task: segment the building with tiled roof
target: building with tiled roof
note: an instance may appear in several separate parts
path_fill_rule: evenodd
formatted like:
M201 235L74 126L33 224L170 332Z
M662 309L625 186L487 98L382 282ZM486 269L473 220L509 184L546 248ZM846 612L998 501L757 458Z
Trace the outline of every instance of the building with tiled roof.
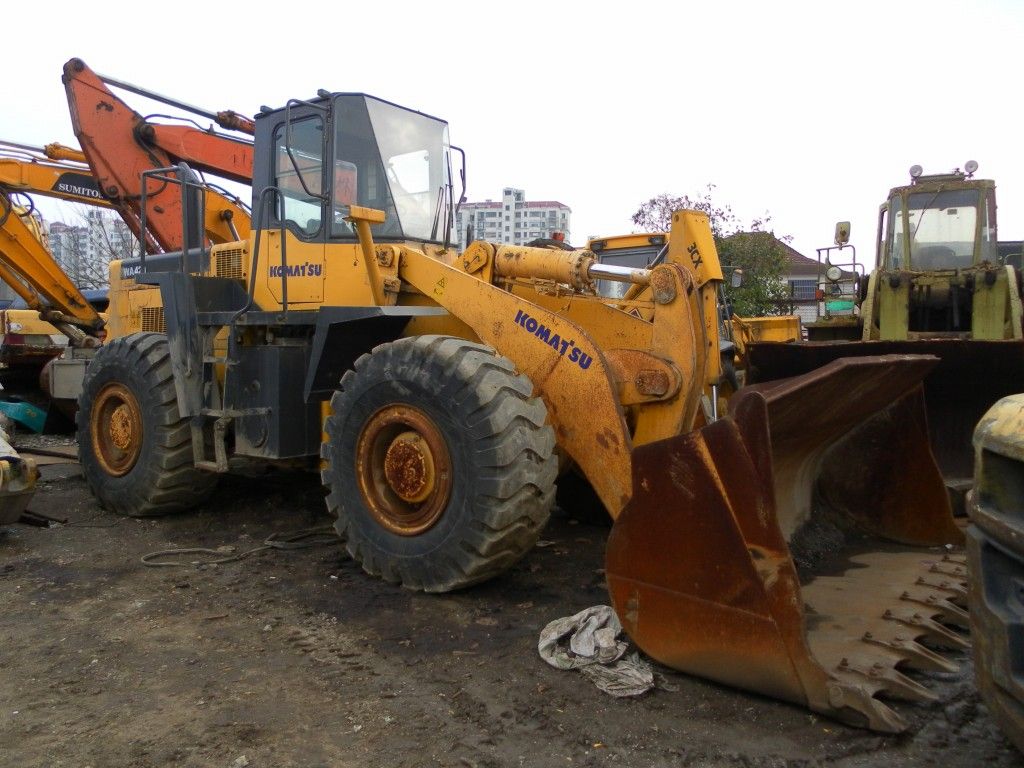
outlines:
M736 233L743 236L754 236L773 239L782 252L787 262L781 278L788 291L790 302L783 310L798 315L803 323L814 322L817 318L817 307L816 294L822 274L818 260L804 255L770 233L758 232L756 233ZM844 272L844 276L851 273Z

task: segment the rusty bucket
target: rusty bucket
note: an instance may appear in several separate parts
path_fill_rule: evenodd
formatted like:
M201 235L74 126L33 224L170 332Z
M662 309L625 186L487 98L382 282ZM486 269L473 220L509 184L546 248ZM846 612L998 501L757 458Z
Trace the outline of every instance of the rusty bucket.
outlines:
M947 481L969 480L973 473L974 454L971 440L975 426L990 407L1001 398L1018 392L1024 385L1024 341L1019 339L997 340L950 339L937 338L896 341L779 343L767 341L750 342L746 349L748 363L747 382L767 382L810 372L837 358L900 354L935 356L939 361L924 380L926 407L932 450Z
M746 388L731 399L728 416L699 430L633 450L634 496L616 521L607 543L606 570L612 601L626 631L647 654L670 667L744 689L795 702L850 723L885 732L903 731L904 719L878 697L915 700L932 699L932 692L900 671L909 668L948 670L956 667L935 650L965 647L965 636L952 626L964 625L965 573L957 549L964 539L952 516L941 475L929 446L921 382L938 360L921 356L893 355L838 360L806 375Z

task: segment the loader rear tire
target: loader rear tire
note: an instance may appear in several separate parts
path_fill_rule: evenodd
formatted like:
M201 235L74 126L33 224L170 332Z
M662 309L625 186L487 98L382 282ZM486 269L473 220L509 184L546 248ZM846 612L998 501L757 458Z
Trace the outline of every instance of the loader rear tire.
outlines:
M346 541L347 551L368 573L415 590L445 592L475 584L502 573L533 547L551 512L558 461L554 454L555 438L542 400L532 396L532 383L490 347L453 337L423 336L383 344L358 359L333 397L322 452L328 509L337 516L336 529Z
M101 348L90 362L84 381L77 414L77 439L83 472L92 492L104 508L116 513L134 517L158 516L185 510L201 504L215 488L217 476L194 469L190 422L179 414L167 340L162 334L140 333L112 340Z

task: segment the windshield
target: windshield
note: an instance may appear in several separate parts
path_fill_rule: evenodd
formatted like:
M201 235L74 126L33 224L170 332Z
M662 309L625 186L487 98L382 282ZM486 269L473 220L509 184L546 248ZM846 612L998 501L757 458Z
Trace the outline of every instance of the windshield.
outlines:
M974 261L975 241L981 197L977 189L962 189L914 193L907 196L907 229L910 240L910 268L916 270L938 270L970 267Z
M642 269L650 267L659 254L663 247L660 243L647 246L613 249L599 252L599 261L603 264ZM599 295L608 298L622 298L630 287L631 283L603 280L599 280L597 284L597 291Z
M442 241L450 225L452 198L449 180L447 124L439 120L371 97L343 95L336 100L335 116L336 120L333 183L335 213L332 234L341 237L352 236L351 228L342 221L348 206L354 204L382 210L387 214L385 223L374 228L374 236L430 241Z

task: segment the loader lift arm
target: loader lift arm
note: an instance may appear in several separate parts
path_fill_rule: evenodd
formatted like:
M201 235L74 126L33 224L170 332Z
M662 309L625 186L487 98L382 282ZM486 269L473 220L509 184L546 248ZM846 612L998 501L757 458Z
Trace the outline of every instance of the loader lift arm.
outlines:
M221 125L236 131L251 132L251 122L233 112L212 113L97 74L78 58L65 63L63 78L74 130L103 195L118 209L138 239L151 236L150 250L177 251L186 247L181 224L183 216L180 190L169 184L152 184L145 197L146 234L141 231L144 172L169 168L185 162L194 170L248 185L252 178L253 151L251 142L190 125L169 125L151 122L134 110L108 88L108 84L215 119ZM204 228L217 234L209 238L215 243L232 241L248 236L249 216L242 206L227 195L218 198L207 195Z

